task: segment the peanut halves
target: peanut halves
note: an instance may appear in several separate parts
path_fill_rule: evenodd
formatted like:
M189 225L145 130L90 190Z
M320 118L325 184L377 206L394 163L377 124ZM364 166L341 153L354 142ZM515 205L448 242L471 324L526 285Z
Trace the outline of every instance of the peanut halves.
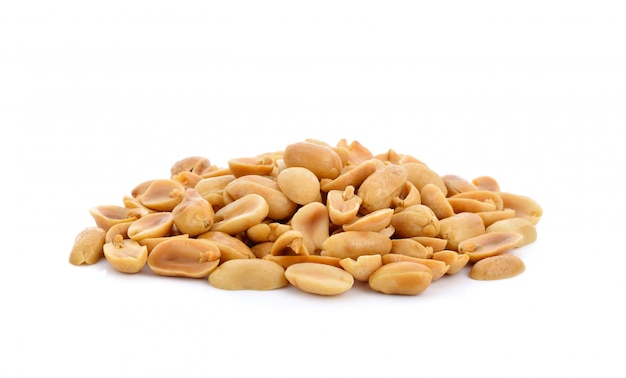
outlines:
M462 273L475 280L495 280L515 277L527 268L514 251L536 241L538 224L543 214L541 206L530 197L501 189L495 177L483 176L470 180L454 174L441 175L415 157L390 149L376 155L358 142L343 139L333 145L312 138L287 145L284 150L228 159L228 166L213 166L208 158L194 155L177 161L169 168L169 176L141 182L122 197L121 204L101 205L88 209L95 224L82 230L75 239L68 259L72 265L92 265L103 258L117 271L132 274L145 272L165 277L170 276L203 279L214 288L226 290L273 290L291 286L303 292L323 296L336 296L348 292L355 284L367 286L373 292L392 295L419 295L447 276Z

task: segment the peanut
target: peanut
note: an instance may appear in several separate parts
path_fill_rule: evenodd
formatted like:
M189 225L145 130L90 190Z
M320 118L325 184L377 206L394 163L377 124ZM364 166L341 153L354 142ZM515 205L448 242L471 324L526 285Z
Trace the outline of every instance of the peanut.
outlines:
M232 158L225 167L212 165L207 157L193 156L175 162L170 169L170 177L142 181L122 197L123 206L107 205L92 207L89 211L96 226L87 228L76 237L69 259L73 265L91 265L104 256L113 269L127 273L137 273L144 270L160 276L205 277L216 288L231 290L269 290L290 285L305 292L323 295L338 295L350 289L356 281L366 282L373 291L389 294L416 295L427 289L432 282L448 275L456 274L472 263L470 278L493 279L512 277L525 269L522 261L506 252L535 242L537 235L537 225L543 214L542 208L530 197L501 191L499 183L491 176L481 176L470 181L458 175L440 175L416 157L390 149L376 155L358 142L341 139L335 146L313 138L287 145L284 150Z

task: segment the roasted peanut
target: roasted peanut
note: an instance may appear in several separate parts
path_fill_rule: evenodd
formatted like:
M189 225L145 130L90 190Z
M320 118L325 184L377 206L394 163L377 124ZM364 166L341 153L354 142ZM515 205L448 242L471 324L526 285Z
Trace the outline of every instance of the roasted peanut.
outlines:
M218 266L209 276L209 283L214 287L225 290L272 290L281 288L287 285L287 281L285 277L285 269L276 263L265 259L258 259L240 259L227 261Z
M276 178L277 183L280 189L285 195L289 199L295 203L301 205L305 205L309 203L322 200L320 192L320 182L313 172L303 167L290 167L284 169L279 172Z
M148 238L160 237L169 235L170 232L174 223L174 219L171 212L158 212L146 215L130 224L128 228L127 233L130 239L137 240Z
M136 240L124 239L118 234L112 241L104 244L103 249L104 256L112 267L117 270L124 273L136 273L142 270L146 264L148 255L147 247L139 244Z
M498 192L498 194L503 201L504 208L513 209L516 213L516 217L520 217L527 218L532 224L536 225L542 217L543 211L540 205L533 199L527 196L505 192Z
M354 279L351 274L340 268L330 265L307 262L290 265L285 271L285 276L289 282L295 287L305 292L315 294L328 296L341 294L350 289L354 283Z
M378 254L374 255L365 255L359 256L356 260L349 258L341 259L339 262L342 268L348 272L358 281L367 282L371 274L383 265L381 255Z
M362 255L367 255L378 254L383 255L389 253L392 247L392 242L390 238L377 232L365 231L345 231L330 236L322 245L321 255L342 258L349 258L356 259Z
M408 173L402 166L387 165L373 173L365 179L358 189L357 194L362 200L362 204L361 211L365 214L385 208L389 208L392 204L394 198L398 197L402 192L406 184Z
M382 266L371 274L368 279L369 285L373 290L386 294L407 295L417 295L421 293L429 287L432 281L432 273L430 269L424 265L412 262L393 262Z
M395 229L395 236L401 238L408 238L418 236L424 236L433 237L438 235L440 231L440 222L437 217L431 209L424 205L413 205L393 215L390 223Z
M518 257L509 253L485 258L475 263L470 270L469 277L478 280L496 280L510 278L520 274L525 271L525 263Z
M212 271L216 269L219 263L220 251L217 245L207 240L188 238L176 238L174 237L162 242L155 246L148 256L147 263L150 269L157 275L197 278L207 277Z
M208 231L212 225L214 220L214 210L210 203L203 198L195 189L187 189L184 194L182 201L172 210L172 215L174 224L179 232L186 234L192 237L196 236Z
M286 167L303 167L314 173L318 179L326 178L333 179L339 176L342 168L342 162L340 156L330 147L317 143L313 143L304 141L288 145L285 149L283 157Z
M104 229L97 227L87 227L77 235L70 253L69 262L74 265L80 265L85 264L90 265L99 261L103 256L103 247L105 243L106 232Z
M462 241L458 244L458 251L461 253L468 254L470 258L470 262L474 262L489 257L498 255L508 251L513 248L523 239L523 235L513 232L508 232L503 231L499 232L493 232L487 233L466 239Z
M440 235L442 238L447 240L447 249L458 251L458 244L464 240L485 233L485 227L481 217L474 213L464 212L443 219L439 221L440 229Z
M514 246L518 248L534 242L537 238L537 232L536 227L529 218L514 217L513 218L505 219L494 222L486 228L486 233L503 231L510 232L514 232L522 235L524 237Z
M501 191L498 182L490 176L481 176L469 181L457 175L440 175L414 156L391 149L376 155L356 141L341 140L334 146L315 139L307 139L277 151L229 159L227 167L212 166L207 158L194 156L177 161L170 169L170 177L141 182L122 198L123 206L96 206L89 210L97 226L79 233L70 255L70 264L91 264L103 255L112 267L120 272L137 273L146 265L156 274L165 276L204 277L216 288L231 290L270 290L290 284L303 291L321 295L338 295L351 288L355 280L367 283L372 290L392 294L417 295L443 276L455 274L471 263L470 277L477 279L497 279L513 276L524 270L523 262L506 252L536 241L536 225L544 214L539 204L529 197Z

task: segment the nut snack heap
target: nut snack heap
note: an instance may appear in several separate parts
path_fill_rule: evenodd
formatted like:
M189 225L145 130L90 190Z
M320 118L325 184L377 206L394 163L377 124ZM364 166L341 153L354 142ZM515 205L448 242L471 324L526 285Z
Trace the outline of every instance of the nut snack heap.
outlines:
M356 281L364 282L374 291L387 294L416 295L427 289L434 280L466 270L473 280L495 280L516 276L526 269L522 260L510 252L535 241L537 237L536 226L542 216L541 206L530 197L501 190L497 181L489 175L468 180L456 175L439 175L415 157L392 150L376 155L358 142L342 139L334 146L318 140L309 139L286 146L283 151L230 159L227 167L214 166L206 157L191 156L177 162L171 168L169 178L159 178L141 183L124 196L121 204L96 206L89 210L96 224L82 230L75 239L69 260L74 265L93 264L104 257L113 268L126 274L148 270L157 275L208 279L213 287L228 290L271 290L291 285L305 292L321 295L337 295L349 290Z

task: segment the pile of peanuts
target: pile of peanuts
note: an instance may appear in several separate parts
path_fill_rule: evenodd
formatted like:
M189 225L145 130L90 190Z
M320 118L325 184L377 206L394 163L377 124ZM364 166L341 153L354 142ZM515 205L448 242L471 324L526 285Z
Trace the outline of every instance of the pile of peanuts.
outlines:
M501 191L495 178L484 176L468 180L456 175L439 175L415 157L392 150L376 155L357 141L340 140L335 146L318 140L308 139L289 145L282 151L231 159L226 167L214 166L206 157L192 156L178 161L171 167L170 177L151 180L139 184L123 197L123 204L95 206L89 210L96 224L82 230L75 239L68 261L74 265L94 264L104 257L115 270L131 274L148 270L157 275L206 279L213 287L226 290L273 290L291 285L305 292L320 295L338 295L352 288L356 280L364 282L374 291L387 294L419 295L436 280L465 270L473 280L495 280L513 277L525 271L523 260L509 252L536 241L536 225L543 214L539 204L527 196Z

